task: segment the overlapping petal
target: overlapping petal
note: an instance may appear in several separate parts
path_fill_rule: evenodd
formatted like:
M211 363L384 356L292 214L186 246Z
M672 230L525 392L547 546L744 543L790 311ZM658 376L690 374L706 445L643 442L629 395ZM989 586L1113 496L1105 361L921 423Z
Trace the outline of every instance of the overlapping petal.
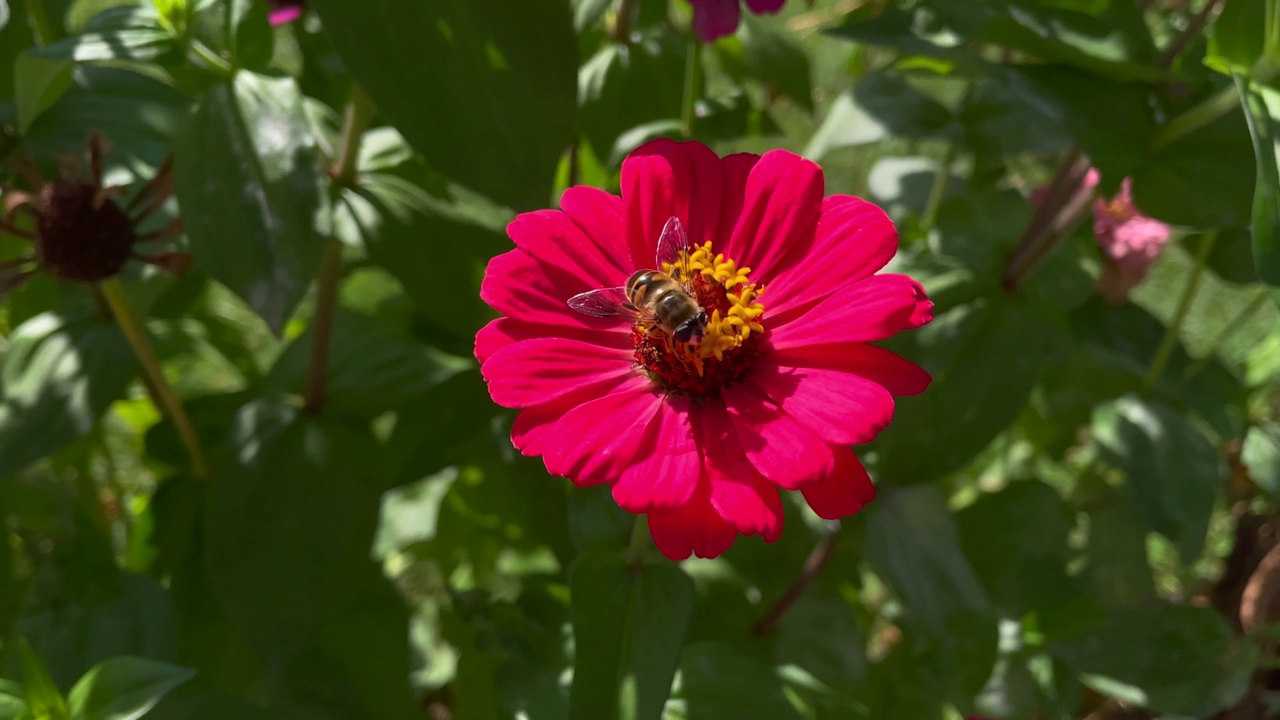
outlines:
M851 449L847 447L837 447L832 449L835 460L832 472L817 481L801 489L804 499L818 516L830 520L836 520L852 515L870 503L875 498L875 489L865 468Z
M756 269L767 283L782 277L810 252L821 212L824 183L821 168L815 163L788 152L775 150L765 154L751 169L744 190L743 205L724 251L726 255L735 259L739 265Z
M654 268L657 244L664 226L672 215L681 219L693 243L700 243L718 236L723 178L720 158L704 145L692 142L677 142L661 139L647 144L636 150L624 161L621 172L622 195L626 211L627 241L632 269Z
M762 361L755 369L748 382L772 403L823 441L836 444L859 444L869 442L891 422L894 409L893 397L887 389L873 381L854 374L817 368L780 366L771 358Z
M637 374L630 355L624 351L564 338L541 338L512 344L494 353L480 367L495 402L506 407L521 408L544 403L575 390Z
M881 274L864 279L829 297L798 317L775 328L771 335L772 346L779 351L807 345L869 342L887 339L902 330L921 326L932 319L932 306L919 283L905 275Z

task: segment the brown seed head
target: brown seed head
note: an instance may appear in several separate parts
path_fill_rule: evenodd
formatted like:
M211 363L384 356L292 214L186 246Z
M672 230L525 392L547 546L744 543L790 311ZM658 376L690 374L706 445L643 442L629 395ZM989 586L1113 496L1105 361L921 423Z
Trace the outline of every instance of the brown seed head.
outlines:
M37 205L37 249L40 259L51 274L65 281L96 282L119 274L132 255L137 236L131 221L111 197L103 196L93 183L78 180L62 179L44 185L39 194Z

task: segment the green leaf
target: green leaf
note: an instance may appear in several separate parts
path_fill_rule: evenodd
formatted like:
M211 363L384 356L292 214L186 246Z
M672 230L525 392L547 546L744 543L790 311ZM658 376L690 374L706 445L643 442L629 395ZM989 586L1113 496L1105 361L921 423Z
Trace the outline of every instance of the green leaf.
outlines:
M204 543L212 585L228 616L267 662L283 661L302 648L317 629L354 601L360 589L359 581L372 565L370 554L384 479L376 445L342 426L302 416L294 407L268 400L256 400L240 409L227 445L227 458L211 484L204 517Z
M681 683L677 696L685 701L687 709L685 716L692 719L711 718L768 718L772 720L800 720L801 715L786 697L783 684L769 666L719 642L700 642L687 647L681 661Z
M69 700L73 720L135 720L145 715L170 691L195 676L195 670L143 658L124 656L111 659L94 667L80 679L70 691Z
M471 360L447 355L399 336L375 318L340 308L334 315L327 376L327 396L334 406L353 414L371 417L421 401L424 392L475 365ZM312 337L312 332L309 328L286 348L268 374L268 384L281 391L302 393L308 378Z
M980 304L959 307L937 317L932 324L888 345L895 351L920 363L934 375L927 397L899 400L893 425L880 436L875 446L881 454L879 472L887 481L899 483L925 482L961 468L1011 423L1023 409L1042 374L1063 355L1069 340L1064 330L1028 302L1001 293Z
M54 104L70 85L73 62L65 59L51 59L33 56L28 53L23 53L17 57L13 67L14 77L14 100L17 106L19 132L25 134L37 117Z
M1134 506L1150 530L1160 533L1173 542L1184 562L1192 562L1202 550L1223 470L1213 445L1183 414L1161 402L1131 395L1094 409L1093 430L1106 460L1126 473L1128 490L1134 501Z
M24 698L31 717L40 720L70 720L70 713L67 702L57 688L41 660L34 654L25 638L20 638L18 642L23 678Z
M671 33L662 31L643 34L629 45L606 43L578 72L578 89L583 132L597 157L609 157L620 137L633 128L653 122L678 118L681 110L686 43Z
M1241 95L1256 160L1257 172L1252 214L1253 251L1259 279L1267 286L1274 301L1280 305L1280 144L1277 140L1275 117L1280 116L1280 93L1261 85L1248 83L1237 75L1235 79L1237 89Z
M1232 631L1218 612L1209 608L1158 604L1153 606L1113 612L1100 622L1074 637L1049 643L1053 653L1064 660L1086 685L1103 694L1163 714L1196 717L1208 717L1235 704L1247 688L1250 668L1241 666L1238 650L1232 648Z
M191 245L202 270L234 291L279 334L310 284L322 254L332 212L314 137L304 114L301 95L294 81L239 71L231 84L216 85L199 103L186 134L178 144L174 183Z
M877 572L902 600L905 611L913 626L928 634L941 635L947 632L949 622L957 617L989 608L989 603L973 568L960 549L960 540L954 520L947 509L945 499L934 486L916 485L904 488L884 487L876 501L869 509L866 546L868 559Z
M268 4L251 0L230 0L226 5L226 45L229 49L236 66L259 71L270 62L273 50L273 36L268 18Z
M0 360L0 477L13 475L31 463L56 451L89 432L110 404L121 397L139 368L130 347L116 326L97 319L70 320L51 314L43 314L23 323L9 336L9 347Z
M1261 425L1250 427L1245 437L1241 450L1241 460L1248 471L1250 479L1260 488L1273 497L1280 497L1280 424L1267 422Z
M116 60L152 61L174 49L174 41L169 32L163 28L154 10L148 5L133 5L113 8L97 15L88 24L85 33L71 36L52 44L30 49L26 54L32 57L55 61L90 62Z
M956 515L963 548L994 604L1011 617L1021 617L1033 610L1054 607L1069 594L1070 584L1065 567L1072 554L1068 546L1068 535L1073 528L1072 513L1054 489L1038 481L1014 482L999 492L984 495Z
M627 566L616 553L602 552L581 555L570 570L571 615L575 644L573 684L571 689L569 720L594 720L617 717L618 712L618 683L623 666L626 619L629 609L631 584Z
M0 679L0 720L19 720L27 710L27 706L24 697L24 691L20 684L13 681Z
M1227 3L1213 23L1204 64L1222 73L1247 76L1254 65L1263 55L1266 37L1266 3L1262 1Z
M522 2L447 0L426 4L412 0L378 0L360 5L341 0L316 0L312 5L331 34L334 45L380 111L438 171L500 201L522 209L547 205L557 162L574 137L575 113L576 44L569 4L558 0L529 0ZM411 68L448 70L413 72Z
M789 33L778 27L778 23L748 12L744 13L738 33L717 43L716 48L735 66L729 69L737 75L749 77L765 84L771 93L789 98L812 113L813 107L810 61L804 47Z
M915 89L899 74L886 71L865 76L853 89L842 94L832 102L825 117L804 151L806 157L820 159L834 149L871 143L891 137L930 138L950 138L957 128L951 113L945 106Z
M661 720L680 658L686 630L694 608L695 596L693 581L675 564L662 562L646 565L633 575L632 597L628 623L632 653L631 670L636 682L636 704L633 720Z
M1142 212L1169 223L1197 228L1221 228L1246 227L1250 224L1251 206L1255 191L1253 174L1239 171L1251 164L1253 157L1249 139L1249 129L1239 113L1231 111L1201 129L1150 153L1132 175L1132 192L1134 202Z

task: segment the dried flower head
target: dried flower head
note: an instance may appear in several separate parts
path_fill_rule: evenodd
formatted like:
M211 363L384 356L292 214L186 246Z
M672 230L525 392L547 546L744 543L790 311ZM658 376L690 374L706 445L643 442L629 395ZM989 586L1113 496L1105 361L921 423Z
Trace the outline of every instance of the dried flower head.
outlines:
M172 192L171 158L167 158L155 175L123 206L116 201L128 188L103 186L103 161L107 142L97 134L90 136L88 154L90 177L83 178L79 164L73 158L62 163L60 178L48 182L29 162L18 166L29 190L4 188L4 214L0 221L0 230L33 243L35 254L0 263L0 295L17 287L40 270L60 280L76 282L97 282L118 275L132 258L181 274L189 268L191 258L186 253L169 252L147 255L137 252L137 244L174 238L183 231L177 219L160 229L142 233L137 228L157 211ZM31 217L33 228L28 230L15 221L19 212Z

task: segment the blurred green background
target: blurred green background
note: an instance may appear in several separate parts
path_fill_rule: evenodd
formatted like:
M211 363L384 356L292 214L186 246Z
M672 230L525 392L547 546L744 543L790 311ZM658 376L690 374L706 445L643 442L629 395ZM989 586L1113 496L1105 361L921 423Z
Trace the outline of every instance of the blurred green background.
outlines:
M173 153L173 192L141 232L182 219L182 237L140 248L191 253L193 270L179 277L139 262L99 285L33 274L0 308L0 718L668 719L1255 718L1275 717L1280 609L1280 291L1280 186L1275 139L1280 110L1280 9L1274 0L790 0L778 15L745 14L736 34L708 44L691 40L686 0L311 0L299 19L275 25L263 0L0 0L0 152L6 212L31 185L30 168L51 179L99 133L108 143L103 182L139 190ZM620 560L634 523L602 489L578 490L510 447L511 413L491 403L471 354L475 332L494 314L477 296L485 263L511 246L504 229L515 213L552 206L571 183L617 190L620 161L646 139L691 136L724 153L785 148L822 163L829 193L853 193L880 203L897 223L903 248L891 268L922 280L936 306L934 323L885 343L935 376L927 393L899 401L894 424L860 453L877 484L878 499L853 519L826 523L788 496L786 533L774 544L741 537L724 557L673 564L655 555L634 573ZM1143 282L1121 299L1097 292L1109 264L1095 231L1093 203L1118 196L1127 177L1133 217L1154 218L1172 233ZM31 255L31 219L19 212L0 234L0 262ZM1075 183L1088 165L1101 173L1096 192Z

